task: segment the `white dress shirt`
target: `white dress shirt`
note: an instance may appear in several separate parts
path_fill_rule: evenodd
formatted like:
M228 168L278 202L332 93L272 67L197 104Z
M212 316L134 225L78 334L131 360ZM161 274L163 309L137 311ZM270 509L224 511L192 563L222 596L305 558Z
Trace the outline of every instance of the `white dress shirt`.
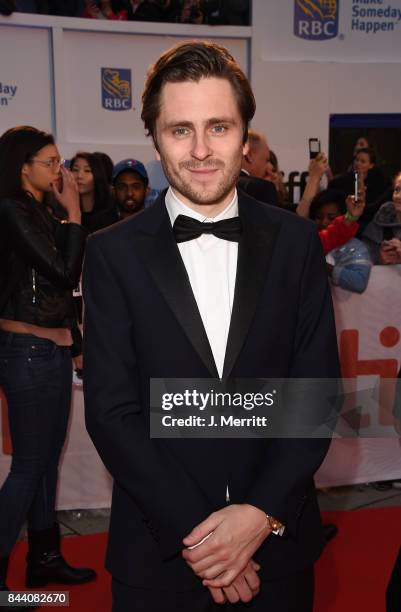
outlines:
M216 365L220 378L222 376L232 309L235 285L238 250L238 243L221 239L211 234L203 234L199 238L177 244L185 266ZM171 187L169 187L165 199L167 209L172 225L179 214L188 216L202 222L214 222L238 216L238 198L236 190L231 202L220 214L213 218L209 218L193 210L181 202Z
M219 375L222 376L233 303L236 275L238 252L238 243L224 240L210 234L203 234L199 238L177 244L184 263L213 355ZM238 216L238 196L236 190L232 200L222 213L213 218L209 218L194 211L181 202L170 186L164 198L172 226L179 213L204 222L214 222ZM230 503L229 487L227 483L225 495L226 502ZM272 532L282 535L284 527L278 532Z

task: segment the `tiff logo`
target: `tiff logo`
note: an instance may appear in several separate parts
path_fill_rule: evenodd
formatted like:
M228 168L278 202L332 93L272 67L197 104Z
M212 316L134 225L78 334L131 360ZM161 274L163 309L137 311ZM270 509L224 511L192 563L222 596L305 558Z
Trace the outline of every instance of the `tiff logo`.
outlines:
M360 376L379 376L380 383L379 388L379 408L378 423L382 426L392 426L394 422L392 414L395 394L395 385L393 380L397 378L398 370L398 360L393 358L359 359L359 332L355 330L344 330L340 335L340 341L339 350L343 379L351 379ZM388 349L397 345L400 339L400 333L397 328L389 326L382 329L379 335L380 344ZM342 413L350 411L356 406L351 405L356 399L351 393L345 400ZM361 416L360 427L366 428L371 426L371 417L367 413Z

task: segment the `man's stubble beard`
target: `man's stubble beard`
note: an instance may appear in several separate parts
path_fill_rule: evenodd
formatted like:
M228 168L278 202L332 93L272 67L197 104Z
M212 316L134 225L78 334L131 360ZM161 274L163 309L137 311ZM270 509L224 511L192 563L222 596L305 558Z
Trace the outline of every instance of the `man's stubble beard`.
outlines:
M221 179L211 193L205 190L197 190L191 183L170 170L169 166L165 159L161 156L161 163L166 177L171 187L180 194L181 194L191 202L197 205L215 205L220 203L228 196L235 186L240 173L242 161L242 151L236 164L231 164L227 175L223 175ZM227 165L220 161L209 160L203 163L199 162L184 162L179 165L179 171L184 172L189 168L204 168L217 167L223 170L227 169Z

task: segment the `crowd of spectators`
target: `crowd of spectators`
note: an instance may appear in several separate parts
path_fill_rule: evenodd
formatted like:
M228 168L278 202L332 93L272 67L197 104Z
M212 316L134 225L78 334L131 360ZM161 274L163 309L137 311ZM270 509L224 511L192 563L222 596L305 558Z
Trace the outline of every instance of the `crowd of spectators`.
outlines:
M250 25L250 0L50 0L0 0L0 14L10 15L14 12L35 13L58 16L81 17L94 19L111 20L164 22L217 25Z
M377 161L375 153L366 138L358 138L352 154L353 161L345 174L333 177L326 155L321 152L309 162L306 186L298 203L291 202L276 154L270 150L266 137L262 133L249 130L249 151L243 161L243 170L238 185L250 195L262 201L283 207L315 222L318 228L327 264L328 273L333 284L352 292L361 293L367 288L372 265L382 265L401 264L401 173L396 175L392 184L387 180ZM355 196L355 184L359 195Z

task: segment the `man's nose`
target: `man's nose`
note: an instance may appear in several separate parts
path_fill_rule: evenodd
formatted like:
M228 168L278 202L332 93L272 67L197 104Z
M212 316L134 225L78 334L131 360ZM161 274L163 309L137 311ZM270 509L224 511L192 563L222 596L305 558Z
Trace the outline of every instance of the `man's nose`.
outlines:
M193 140L193 144L191 152L192 156L200 160L207 158L211 154L211 150L209 145L207 135L200 133L195 135Z

